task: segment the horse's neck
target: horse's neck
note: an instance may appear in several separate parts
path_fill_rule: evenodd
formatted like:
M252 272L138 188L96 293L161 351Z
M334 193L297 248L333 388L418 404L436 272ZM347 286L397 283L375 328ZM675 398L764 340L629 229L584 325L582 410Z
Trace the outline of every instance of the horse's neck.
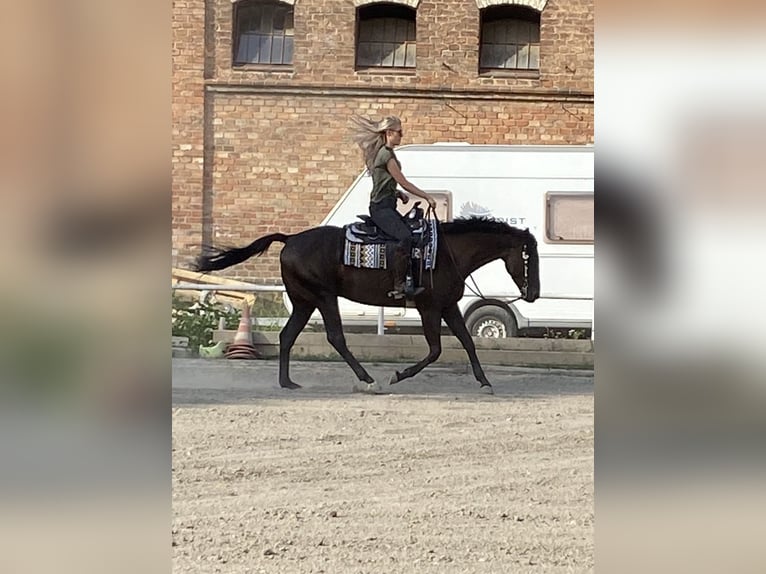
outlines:
M463 279L482 266L500 257L511 247L498 237L491 234L474 233L447 236L447 241L452 252L459 272Z

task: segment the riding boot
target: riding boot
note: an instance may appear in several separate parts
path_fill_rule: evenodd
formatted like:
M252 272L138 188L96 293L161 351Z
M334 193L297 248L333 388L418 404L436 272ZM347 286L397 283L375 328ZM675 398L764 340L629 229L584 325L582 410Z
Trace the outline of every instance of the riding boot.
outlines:
M394 290L388 294L395 299L400 299L404 297L411 300L425 290L422 286L415 288L413 278L411 272L411 261L409 251L397 246L392 267L392 273L394 280Z

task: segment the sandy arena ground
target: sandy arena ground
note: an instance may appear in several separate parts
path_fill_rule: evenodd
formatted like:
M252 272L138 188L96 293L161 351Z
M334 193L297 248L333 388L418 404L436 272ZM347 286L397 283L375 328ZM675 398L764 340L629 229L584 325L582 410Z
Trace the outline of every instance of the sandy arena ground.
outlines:
M173 364L173 552L175 573L428 573L593 572L593 373L486 367L486 373L495 386L495 396L479 395L474 378L461 368L431 367L413 379L385 388L394 394L373 396L350 393L354 375L344 363L293 363L293 378L306 388L288 393L276 387L276 362L175 360ZM377 380L385 381L396 365L366 365Z

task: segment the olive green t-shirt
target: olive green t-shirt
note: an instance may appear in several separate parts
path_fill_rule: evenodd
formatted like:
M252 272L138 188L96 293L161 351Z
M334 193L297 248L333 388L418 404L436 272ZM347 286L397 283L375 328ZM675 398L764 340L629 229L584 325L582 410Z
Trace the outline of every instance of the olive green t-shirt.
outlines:
M371 203L377 203L388 197L396 197L396 182L386 167L388 162L391 158L395 159L401 169L401 164L395 155L393 149L383 146L378 152L373 164L372 176L373 184L370 199Z

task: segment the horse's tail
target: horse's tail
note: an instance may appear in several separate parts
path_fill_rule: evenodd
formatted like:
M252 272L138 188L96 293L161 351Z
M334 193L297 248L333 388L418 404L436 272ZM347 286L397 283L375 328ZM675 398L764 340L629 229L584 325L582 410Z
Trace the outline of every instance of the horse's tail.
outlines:
M199 272L205 272L221 270L242 262L253 256L259 256L266 252L266 251L274 241L285 242L291 236L280 233L276 233L259 238L245 247L225 249L214 247L209 247L205 248L204 253L197 258L194 268Z

